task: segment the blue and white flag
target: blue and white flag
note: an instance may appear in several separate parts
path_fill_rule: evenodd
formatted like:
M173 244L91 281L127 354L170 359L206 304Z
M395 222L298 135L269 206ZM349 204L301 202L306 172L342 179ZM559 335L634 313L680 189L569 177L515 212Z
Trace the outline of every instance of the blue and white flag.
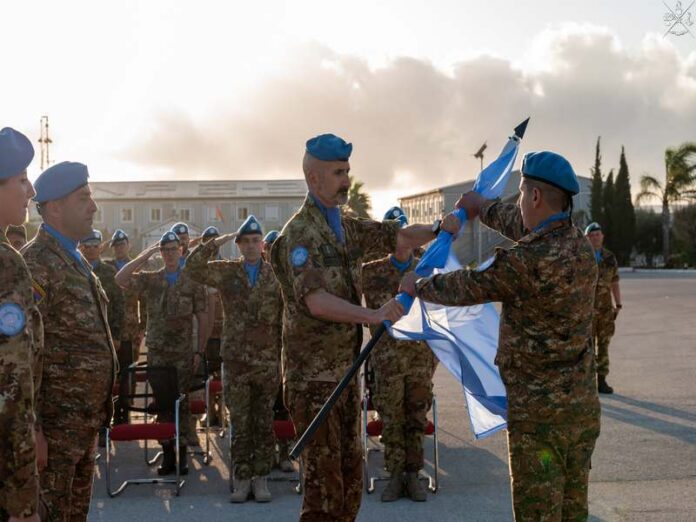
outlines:
M499 316L493 303L464 307L449 307L423 302L401 293L398 298L409 312L400 320L389 328L390 333L395 339L412 340L425 340L441 362L462 384L472 427L476 439L481 439L506 427L507 403L505 389L494 361L498 346ZM516 159L520 141L524 134L528 120L524 120L515 130L498 157L479 174L473 189L488 199L500 197L504 191ZM437 273L445 273L462 268L452 250L453 235L442 231L425 253L415 270L422 278ZM466 224L466 212L461 209L456 212L462 223L460 235ZM489 260L478 268L483 270L493 260Z

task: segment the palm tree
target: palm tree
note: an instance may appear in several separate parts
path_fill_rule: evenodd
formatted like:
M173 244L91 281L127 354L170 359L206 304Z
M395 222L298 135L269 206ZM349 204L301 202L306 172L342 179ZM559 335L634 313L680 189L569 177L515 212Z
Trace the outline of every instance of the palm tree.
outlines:
M370 218L371 203L369 194L362 191L364 183L360 181L356 181L351 175L350 177L351 184L348 195L348 200L344 208L349 214L364 218Z
M669 236L671 216L670 204L696 196L696 191L693 187L696 183L696 142L686 142L676 148L666 148L665 153L665 169L666 177L664 185L654 177L649 175L643 175L640 182L641 190L636 199L636 203L646 200L655 198L660 200L662 204L663 256L665 264L669 262L670 248L670 240Z

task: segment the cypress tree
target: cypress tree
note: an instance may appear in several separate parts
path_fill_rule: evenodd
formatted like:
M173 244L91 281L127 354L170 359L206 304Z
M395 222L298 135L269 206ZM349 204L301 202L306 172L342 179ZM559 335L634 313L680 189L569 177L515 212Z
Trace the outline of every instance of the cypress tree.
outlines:
M612 169L609 173L605 182L602 195L603 217L601 224L605 238L605 246L609 249L613 251L614 249L613 241L614 237L613 216L614 186L614 174Z
M596 145L595 163L593 168L591 169L592 175L590 202L590 206L591 220L600 223L604 222L603 213L603 185L601 169L601 162L600 141L601 137L598 137Z
M625 150L622 145L619 170L613 188L613 195L611 213L612 241L619 263L626 266L630 260L630 255L633 248L635 236L635 211L633 206L631 197L630 176L625 156Z

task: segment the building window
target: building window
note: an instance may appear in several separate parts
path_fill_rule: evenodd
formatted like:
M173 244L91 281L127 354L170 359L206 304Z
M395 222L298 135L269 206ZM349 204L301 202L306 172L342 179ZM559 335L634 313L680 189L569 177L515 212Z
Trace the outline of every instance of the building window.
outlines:
M265 208L265 219L269 221L278 221L279 219L279 209L278 205L266 205Z
M120 218L121 223L132 223L133 221L133 209L129 207L130 208L121 208L120 215L121 220Z
M159 208L151 208L150 211L150 222L157 223L161 222L161 209Z
M238 220L245 220L248 216L248 208L246 207L238 207Z
M185 222L189 222L191 218L191 209L189 208L183 208L185 209L180 209L178 212L178 216L181 221Z

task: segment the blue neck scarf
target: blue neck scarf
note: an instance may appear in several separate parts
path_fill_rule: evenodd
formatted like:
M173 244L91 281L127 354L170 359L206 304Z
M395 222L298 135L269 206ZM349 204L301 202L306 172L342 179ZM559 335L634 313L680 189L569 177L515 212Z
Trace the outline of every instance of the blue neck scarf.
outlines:
M179 269L174 272L170 272L165 269L164 271L164 275L169 287L171 287L175 285L181 273L181 270Z
M251 264L245 261L244 262L244 268L247 274L249 282L252 287L254 286L257 280L261 265L261 258L256 264Z
M550 224L557 221L561 221L570 217L569 212L559 212L561 213L554 214L550 216L536 226L533 230L533 232L537 232L545 227Z
M117 260L119 259L115 260L115 266L118 272L119 271L130 261L128 259L122 260Z
M602 257L602 249L599 249L594 252L596 261L598 265L601 261Z
M77 261L79 265L85 269L88 275L91 273L90 267L86 265L82 256L77 247L78 242L71 239L65 236L49 225L45 223L42 223L41 227L50 235L56 239L60 245L71 257Z
M411 255L406 262L400 262L394 255L390 255L390 260L393 266L397 268L398 271L402 273L408 270L411 265L413 258Z
M183 269L185 265L186 261L186 256L181 256L178 261L179 265L180 268Z
M312 200L324 217L327 223L335 235L340 244L345 244L345 239L343 230L341 224L341 215L339 207L327 207L321 203L317 197L310 193L309 194Z

